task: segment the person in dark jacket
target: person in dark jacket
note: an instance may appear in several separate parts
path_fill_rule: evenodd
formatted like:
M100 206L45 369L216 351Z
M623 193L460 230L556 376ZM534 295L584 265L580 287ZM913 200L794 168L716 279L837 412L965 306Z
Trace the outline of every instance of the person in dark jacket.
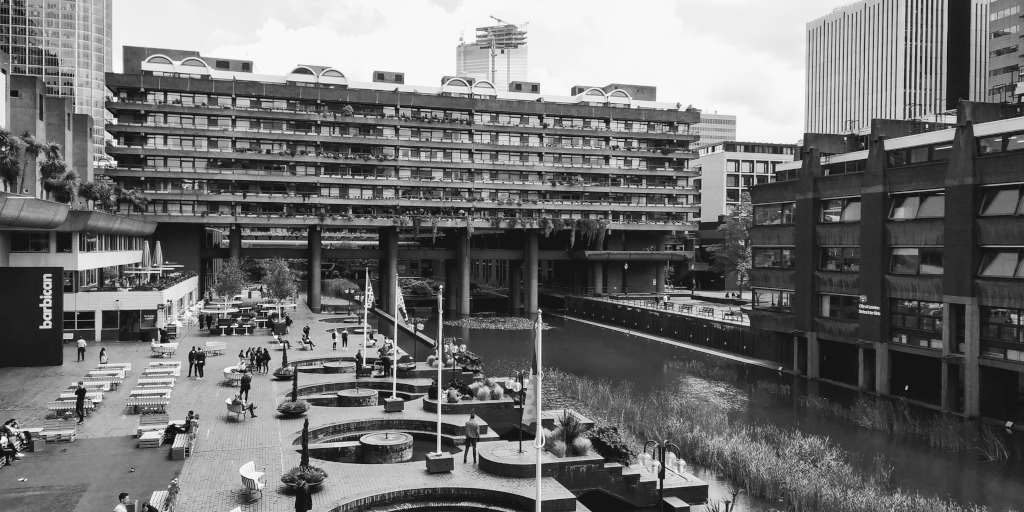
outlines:
M75 407L76 413L78 417L78 423L80 424L84 422L84 402L86 395L86 389L84 385L83 381L79 381L78 386L75 391L76 403Z
M310 490L305 481L300 479L296 485L295 494L295 512L309 512L312 508L312 499Z
M189 366L188 377L192 377L193 370L195 365L196 353L196 348L197 347L193 346L188 354L188 362Z
M204 379L204 369L206 361L206 355L203 349L199 348L197 351L195 363L196 372L199 379Z
M249 400L249 394L251 387L252 376L247 368L243 370L242 376L240 382L240 390L239 395L244 397L244 398L247 403Z
M361 350L357 350L355 357L356 369L356 377L358 378L362 370L364 362L364 357Z

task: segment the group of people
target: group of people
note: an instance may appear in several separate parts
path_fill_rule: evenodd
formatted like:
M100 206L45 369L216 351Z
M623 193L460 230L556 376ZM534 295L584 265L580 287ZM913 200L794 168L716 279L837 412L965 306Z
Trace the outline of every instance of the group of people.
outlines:
M385 341L379 349L378 347L378 359L383 366L383 376L387 377L392 375L394 358L396 357L393 342L389 339L385 339Z
M271 357L268 349L264 348L256 348L251 347L240 351L238 355L239 361L238 368L242 369L246 368L257 373L269 373L269 368Z
M188 377L192 378L194 369L196 373L196 377L200 380L204 378L204 369L206 362L206 354L203 348L201 347L192 346L188 356L189 370Z
M5 422L0 430L0 451L8 464L12 464L15 460L23 458L23 453L24 449L30 446L32 441L30 432L22 430L16 419L10 419Z

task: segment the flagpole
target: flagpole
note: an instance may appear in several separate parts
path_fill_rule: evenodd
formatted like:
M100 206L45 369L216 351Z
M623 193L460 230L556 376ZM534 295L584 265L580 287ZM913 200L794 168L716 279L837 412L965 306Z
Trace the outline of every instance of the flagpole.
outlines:
M363 299L363 307L364 311L363 322L363 331L362 350L364 361L367 356L366 342L369 335L368 314L368 307L369 297L372 292L370 287L371 287L369 279L368 266L365 270L365 281Z
M396 399L397 395L397 370L398 348L398 299L400 291L398 276L394 276L395 282L395 295L393 299L393 305L394 321L392 358L393 368L393 380L392 399Z
M442 373L444 365L443 352L443 297L444 285L439 285L437 302L438 308L438 321L437 336L435 342L437 349L438 366L437 379L437 427L436 454L441 455L442 423L442 401L441 397L442 389Z
M542 456L544 444L542 421L542 377L543 373L542 356L542 311L538 309L535 327L536 331L537 372L535 381L537 387L535 391L536 395L536 432L535 437L536 459L536 489L535 512L541 512L542 498L541 482L542 478Z

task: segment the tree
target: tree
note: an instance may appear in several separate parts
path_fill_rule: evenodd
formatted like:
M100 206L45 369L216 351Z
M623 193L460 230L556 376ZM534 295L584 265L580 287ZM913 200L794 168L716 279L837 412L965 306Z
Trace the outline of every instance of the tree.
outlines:
M235 295L241 292L244 285L244 278L240 267L237 261L233 259L229 259L215 277L215 282L214 289L218 296L224 297L229 299Z
M736 272L738 285L741 290L748 281L751 264L751 255L749 231L752 224L752 208L749 193L743 192L740 203L736 206L728 217L725 223L721 224L718 229L722 233L724 238L722 246L714 252L713 266L724 274Z
M91 203L91 207L95 209L108 211L114 209L117 204L117 199L113 185L107 179L82 183L77 192L79 197Z
M279 301L294 295L297 290L295 274L290 268L285 260L281 258L274 258L263 263L264 274L263 283L269 296Z
M241 268L248 282L263 282L266 276L265 263L257 259L247 257L241 260Z
M7 184L10 189L15 192L20 192L20 178L22 174L22 168L21 159L24 145L20 138L5 130L0 129L0 179Z

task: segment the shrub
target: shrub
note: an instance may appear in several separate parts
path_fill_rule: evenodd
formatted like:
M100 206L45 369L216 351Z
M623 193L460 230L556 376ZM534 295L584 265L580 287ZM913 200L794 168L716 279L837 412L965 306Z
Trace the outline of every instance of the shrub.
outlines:
M460 393L454 389L450 389L447 393L447 399L448 403L458 403L461 397Z
M283 402L277 406L277 410L282 416L291 417L296 417L301 416L307 412L310 407L307 401L301 400L295 401L287 401Z
M556 440L551 443L551 447L547 450L559 458L566 456L566 443L561 440Z
M429 366L437 368L437 360L436 356L432 355L431 355L427 357L426 361Z
M299 467L293 467L281 476L281 482L289 487L293 487L301 480L305 481L311 488L320 485L327 477L327 473L322 468L311 466Z
M604 458L628 466L636 456L636 452L632 450L616 426L603 425L594 428L588 432L589 438L595 451Z
M589 454L592 444L589 438L585 437L579 437L574 440L571 446L571 451L573 456L584 456Z
M475 398L481 401L485 401L489 399L491 394L490 389L484 386L478 386L475 393Z
M501 385L497 384L493 384L490 388L490 400L501 400L504 396L504 389Z

